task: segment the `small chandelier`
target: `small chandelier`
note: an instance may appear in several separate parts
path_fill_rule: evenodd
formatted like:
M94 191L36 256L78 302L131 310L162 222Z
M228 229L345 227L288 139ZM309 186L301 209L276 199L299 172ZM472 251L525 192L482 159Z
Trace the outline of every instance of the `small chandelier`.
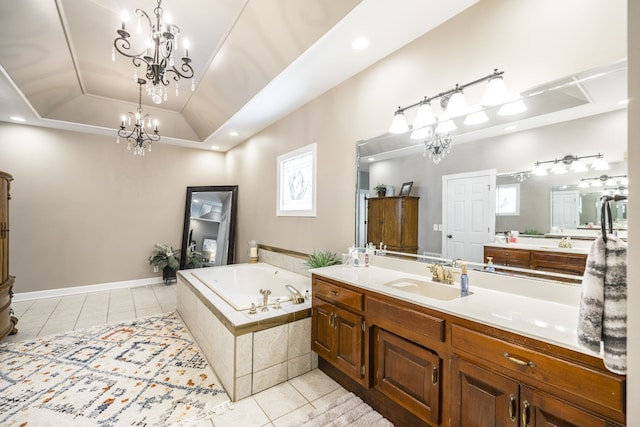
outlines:
M191 79L191 91L195 90L194 73L189 56L187 40L182 41L185 49L179 68L175 68L174 55L178 48L178 38L181 28L171 23L169 13L165 13L161 7L161 0L157 0L157 7L153 9L154 21L144 10L136 9L135 14L138 18L136 33L142 36L142 21L145 17L148 28L146 43L137 45L140 52L131 51L135 48L130 39L131 35L126 29L127 14L123 11L122 18L122 28L117 30L118 37L114 41L114 46L112 50L112 61L115 61L115 52L132 59L134 66L134 81L138 82L138 68L146 65L145 76L148 82L146 91L154 103L158 104L167 99L167 87L170 83L169 74L176 83L176 97L178 93L178 83L181 78Z
M451 147L451 136L447 133L439 133L434 128L429 138L425 139L424 143L423 156L432 159L435 164L438 164L446 154L450 153Z
M133 143L134 155L144 156L146 150L151 153L151 143L160 140L157 120L154 121L150 114L144 114L141 104L142 90L142 86L147 82L143 79L138 79L139 89L139 103L136 113L130 112L122 116L122 121L119 129L117 133L117 139L116 141L119 145L121 137L127 139L127 150L131 150ZM145 128L150 129L154 125L153 134L148 134ZM126 130L125 121L129 127L133 124L132 130Z

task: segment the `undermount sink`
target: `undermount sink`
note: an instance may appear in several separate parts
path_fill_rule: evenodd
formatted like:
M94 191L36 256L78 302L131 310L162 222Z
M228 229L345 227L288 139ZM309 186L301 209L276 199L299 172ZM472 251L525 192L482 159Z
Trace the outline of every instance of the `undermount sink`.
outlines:
M450 285L446 285L410 278L402 278L385 283L384 285L389 287L427 297L446 301L455 299L461 297L459 288L455 288Z

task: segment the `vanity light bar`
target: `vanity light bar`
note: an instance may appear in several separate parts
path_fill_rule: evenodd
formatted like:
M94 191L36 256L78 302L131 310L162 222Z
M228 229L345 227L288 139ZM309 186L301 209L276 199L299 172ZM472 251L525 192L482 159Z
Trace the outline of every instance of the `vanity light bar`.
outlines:
M579 181L578 187L583 188L590 187L601 187L605 186L612 187L619 185L623 187L628 185L628 179L627 175L619 175L615 176L601 175L602 176L591 178L584 178ZM619 181L615 180L620 177Z
M554 167L550 168L553 173L559 174L567 172L567 166L569 166L570 170L577 173L586 171L587 169L585 165L581 162L582 159L595 158L595 159L591 166L592 170L608 170L609 168L608 162L604 158L604 154L599 153L595 155L579 156L567 155L560 159L556 159L545 161L536 161L533 168L532 173L540 176L547 175L547 168L541 165L552 163Z
M464 89L477 84L487 81L489 82L482 99L481 104L490 106L495 105L499 105L504 103L518 101L517 99L509 98L503 80L504 71L494 69L493 73L462 85L458 84L453 88L430 97L426 96L421 100L415 103L405 107L400 107L395 111L392 123L389 129L389 133L398 134L407 132L409 129L404 113L406 111L416 107L421 107L420 110L425 110L423 107L429 107L429 117L432 119L425 122L422 112L417 116L413 124L413 129L434 124L436 120L430 107L431 101L441 99L441 105L446 112L447 118L439 121L444 121L452 118L469 114L477 113L477 111L470 111L463 94ZM470 119L472 121L480 119L477 115Z

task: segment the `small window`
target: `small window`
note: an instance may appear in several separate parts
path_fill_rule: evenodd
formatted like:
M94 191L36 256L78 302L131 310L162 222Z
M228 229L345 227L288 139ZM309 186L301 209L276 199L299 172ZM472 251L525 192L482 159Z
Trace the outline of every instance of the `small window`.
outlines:
M520 183L515 184L497 185L496 204L496 214L505 216L512 215L519 215L519 211Z

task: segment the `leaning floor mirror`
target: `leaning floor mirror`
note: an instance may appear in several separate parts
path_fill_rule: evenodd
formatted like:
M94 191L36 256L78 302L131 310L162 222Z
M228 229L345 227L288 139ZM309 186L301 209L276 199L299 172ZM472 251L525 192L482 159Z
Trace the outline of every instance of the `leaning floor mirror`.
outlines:
M221 266L234 263L235 243L235 234L237 211L238 185L232 186L201 186L187 187L183 235L181 249L180 269Z

